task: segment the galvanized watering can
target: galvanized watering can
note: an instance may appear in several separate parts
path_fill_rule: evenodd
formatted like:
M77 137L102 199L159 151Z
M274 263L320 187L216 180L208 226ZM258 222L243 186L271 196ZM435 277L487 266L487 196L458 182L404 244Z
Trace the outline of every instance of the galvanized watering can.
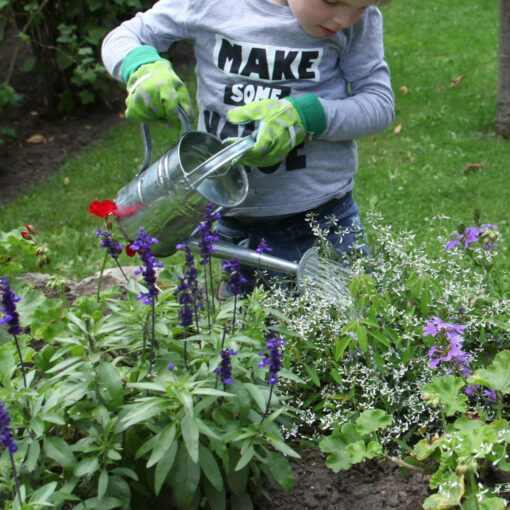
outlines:
M206 132L191 130L189 118L181 111L181 121L186 131L176 145L151 164L152 152L152 143L148 126L142 122L142 131L145 149L145 157L141 169L133 180L119 191L115 199L118 213L117 221L122 234L130 241L134 241L141 226L151 236L160 241L151 247L155 256L162 257L173 254L176 250L175 246L189 237L203 218L205 206L209 203L217 205L219 209L232 208L242 203L248 192L248 178L243 167L231 163L248 151L255 143L253 137L248 136L230 145L226 146L215 136Z

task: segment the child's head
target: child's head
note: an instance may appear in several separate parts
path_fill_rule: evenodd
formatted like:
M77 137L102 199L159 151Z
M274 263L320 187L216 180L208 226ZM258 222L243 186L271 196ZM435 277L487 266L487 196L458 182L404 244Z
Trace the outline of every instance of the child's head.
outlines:
M392 0L277 0L277 3L287 4L304 30L309 34L315 37L321 37L330 36L337 32L350 26L359 20L366 8L371 5L382 5L390 3Z

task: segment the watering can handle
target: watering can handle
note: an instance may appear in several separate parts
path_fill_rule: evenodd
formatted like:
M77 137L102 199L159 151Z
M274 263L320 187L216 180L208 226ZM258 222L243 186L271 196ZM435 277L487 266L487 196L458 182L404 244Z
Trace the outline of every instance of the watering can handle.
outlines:
M147 169L150 164L152 157L152 148L153 150L152 141L149 125L145 122L141 122L141 128L144 147L144 159L141 168L137 174L137 176ZM192 124L191 120L183 108L179 104L178 109L178 114L179 120L183 128L185 133L191 130Z

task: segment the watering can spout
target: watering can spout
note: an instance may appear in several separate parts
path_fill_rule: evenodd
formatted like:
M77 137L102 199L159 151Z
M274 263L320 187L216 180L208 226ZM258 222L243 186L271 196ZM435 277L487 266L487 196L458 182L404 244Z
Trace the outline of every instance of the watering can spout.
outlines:
M215 257L229 259L236 255L243 264L253 267L259 267L295 276L297 276L299 264L266 254L260 254L253 250L222 241L217 241L214 245L214 250L213 254ZM191 237L186 243L194 250L199 250L199 245L200 239Z

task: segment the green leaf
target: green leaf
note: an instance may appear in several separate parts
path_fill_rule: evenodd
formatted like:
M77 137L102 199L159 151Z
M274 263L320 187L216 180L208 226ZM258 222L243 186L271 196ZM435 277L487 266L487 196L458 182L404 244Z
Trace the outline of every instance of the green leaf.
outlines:
M361 413L361 414L356 421L356 428L357 432L361 435L369 435L376 431L376 430L386 428L392 424L392 419L385 411L378 409L375 410L367 410Z
M158 495L167 477L170 470L174 464L175 459L178 448L178 444L177 441L174 441L167 450L166 450L156 466L154 483L155 489L155 494Z
M343 356L345 351L351 341L351 337L349 336L345 336L341 338L337 338L335 341L335 352L334 354L335 358L335 362L344 357Z
M96 472L99 468L99 461L98 457L89 457L81 461L75 466L74 471L74 475L78 477L89 476Z
M423 504L423 509L438 510L451 508L459 505L464 494L464 479L463 475L459 476L451 472L440 486L438 493L432 495L427 498Z
M28 473L32 473L38 464L41 449L39 441L33 440L30 444L27 457L24 463L24 467Z
M355 329L358 341L359 344L361 349L366 353L368 349L367 332L364 326L358 325Z
M333 472L337 473L341 470L346 470L350 469L352 465L351 462L351 458L349 454L346 450L339 450L338 453L333 454L329 455L326 459L326 466L332 470Z
M444 406L446 415L451 416L458 412L463 414L467 409L467 395L459 393L465 384L463 379L449 374L443 377L434 376L431 383L424 386L422 391L424 399L431 405L441 402Z
M115 407L120 407L123 402L123 383L117 368L111 363L102 362L97 369L100 377L105 386L106 387Z
M306 371L315 385L320 388L321 387L321 383L318 375L314 368L306 364L305 367Z
M30 504L37 504L42 505L48 503L50 498L55 491L57 486L57 482L51 482L36 490L32 495L30 499Z
M203 480L202 484L209 507L215 510L226 510L227 506L226 495L226 491L222 490L221 491L217 491L207 478Z
M105 497L101 498L90 498L84 501L86 506L84 508L92 510L111 510L121 508L123 508L125 502L117 498L111 497Z
M255 453L255 451L252 444L251 446L250 444L242 454L236 466L235 467L235 471L238 471L244 468L252 459Z
M350 464L356 464L361 462L365 459L366 455L366 448L365 441L360 440L358 441L349 443L346 448L346 450L350 457Z
M251 383L247 383L246 382L245 387L249 392L252 397L255 401L257 405L262 412L265 412L266 406L266 399L259 388L259 387Z
M266 437L270 444L276 449L286 455L290 457L296 458L300 458L300 455L296 452L282 440L272 433L267 433Z
M479 384L488 387L505 394L510 393L510 351L505 350L500 352L496 355L492 364L485 369L478 369L468 380L468 384Z
M161 414L160 399L152 400L130 405L124 407L127 409L127 413L122 418L119 423L117 432L122 432L137 423L144 421L149 421L153 416Z
M147 468L149 468L158 462L167 452L174 441L176 432L176 427L173 423L167 426L167 427L151 440L151 444L152 452L150 457L146 465ZM136 457L143 455L143 453L139 455L139 453L137 450Z
M104 496L108 487L109 480L109 476L107 470L103 468L98 479L98 486L97 497L100 499Z
M76 463L76 459L70 446L62 438L49 436L45 438L43 442L45 454L50 458L54 460L65 469L69 469Z
M199 431L198 427L193 418L186 414L181 421L181 431L184 443L193 462L198 464L199 458Z
M290 463L286 457L277 452L268 452L267 461L270 471L279 485L289 494L292 492L294 485L294 475Z
M178 505L184 507L188 506L193 500L197 491L201 472L199 464L192 461L185 446L181 442L173 468L168 478L171 485L174 491L174 496Z
M215 458L211 451L207 448L204 445L200 444L200 457L199 455L201 469L216 491L220 492L223 491L224 487L222 475Z

